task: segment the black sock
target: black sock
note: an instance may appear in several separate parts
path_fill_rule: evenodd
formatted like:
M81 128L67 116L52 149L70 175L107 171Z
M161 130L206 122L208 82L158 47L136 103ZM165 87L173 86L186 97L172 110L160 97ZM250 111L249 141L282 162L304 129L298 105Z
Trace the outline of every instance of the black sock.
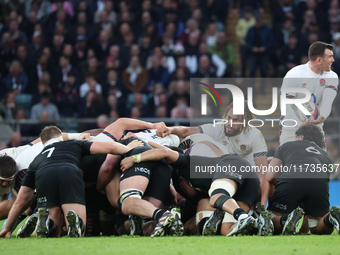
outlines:
M156 209L153 214L153 220L156 220L158 223L158 220L162 217L165 212L164 210L160 209Z
M286 221L287 221L288 215L289 214L284 214L286 215L281 216L280 221L281 226L283 227L284 226Z
M202 235L203 231L203 228L206 222L209 218L210 217L204 217L206 218L202 218L202 219L199 223L198 227L200 235Z
M244 210L241 208L236 209L233 213L233 217L237 220L238 220L239 216L243 214L246 214Z
M333 228L333 224L331 223L329 219L330 219L330 214L326 215L326 217L324 219L324 223L327 227L332 228Z
M55 223L52 219L50 219L49 224L49 237L54 237L55 235L56 229L57 231L57 227Z

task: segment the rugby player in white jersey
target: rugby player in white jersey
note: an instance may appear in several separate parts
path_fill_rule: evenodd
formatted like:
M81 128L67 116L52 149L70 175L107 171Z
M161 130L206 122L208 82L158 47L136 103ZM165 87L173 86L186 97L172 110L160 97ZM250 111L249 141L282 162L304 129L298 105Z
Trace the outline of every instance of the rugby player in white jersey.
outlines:
M324 120L331 114L332 104L337 94L338 82L338 75L331 70L331 66L334 61L333 54L333 45L318 41L310 46L308 53L309 62L305 64L297 66L288 71L283 81L282 88L304 88L309 90L311 94L310 100L318 107L320 115L317 119L310 122L309 123L317 125L322 129ZM292 104L288 104L286 109L287 111L287 115L281 117L281 120L293 119L297 121L296 127L284 127L280 126L280 146L289 141L295 141L295 133L302 123L297 114L297 107ZM301 93L290 93L285 96L290 99L304 98L306 96Z
M257 165L261 180L261 189L262 195L261 200L262 204L266 204L269 190L269 183L264 179L262 179L262 166L267 166L267 146L261 131L256 128L247 125L248 121L255 118L248 108L246 100L244 103L245 115L237 115L233 114L233 104L230 104L226 109L223 118L228 121L226 124L216 125L210 124L206 124L196 127L186 127L182 126L168 127L164 126L157 130L157 134L162 137L171 134L175 134L181 138L184 138L192 134L201 133L209 135L211 137L216 141L221 143L228 148L229 153L234 153L246 159L250 164ZM246 127L242 124L230 124L235 122L245 123Z

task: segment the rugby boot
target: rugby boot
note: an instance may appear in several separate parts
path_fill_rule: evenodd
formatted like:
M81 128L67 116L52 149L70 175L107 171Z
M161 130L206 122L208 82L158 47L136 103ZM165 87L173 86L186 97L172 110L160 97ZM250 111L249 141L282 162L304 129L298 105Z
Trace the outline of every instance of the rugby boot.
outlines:
M289 214L287 219L283 227L282 234L285 235L295 235L296 233L296 229L298 225L304 214L304 210L302 208L298 207L295 209Z
M216 235L216 233L223 219L225 212L222 210L218 209L217 208L205 223L203 227L202 235L210 236L212 235Z

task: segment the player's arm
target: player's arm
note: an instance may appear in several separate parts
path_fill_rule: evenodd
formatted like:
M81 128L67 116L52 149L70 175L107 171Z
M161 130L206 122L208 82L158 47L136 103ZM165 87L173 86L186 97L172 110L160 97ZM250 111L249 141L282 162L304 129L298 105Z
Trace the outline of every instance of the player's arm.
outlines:
M132 149L139 146L143 146L143 142L136 140L134 140L126 146L122 144L113 141L111 142L93 142L90 148L90 153L93 154L106 154L121 155L125 154L131 150Z
M2 230L0 234L0 238L9 237L10 237L12 233L12 229L17 219L29 206L31 201L31 197L32 197L34 193L34 189L30 188L26 186L22 186L19 191L18 196L13 205L9 213L8 219L4 229Z
M91 141L91 137L89 133L62 133L62 136L64 141L71 140L84 140Z
M268 171L267 174L267 181L275 186L276 186L277 182L277 178L281 175L281 171L276 172L274 171ZM280 168L282 164L282 160L278 158L273 158L275 159L272 159L269 165L269 169L276 169Z
M170 134L174 134L178 136L180 138L184 138L190 135L191 134L200 133L200 131L199 127L193 127L179 126L175 126L171 127L163 126L165 127L158 128L156 134L160 137L164 137Z
M320 110L320 114L319 118L313 121L312 120L312 124L320 124L320 123L324 122L326 118L330 115L332 109L332 105L335 98L337 94L337 89L333 86L329 86L323 90L323 99L321 104L319 108ZM323 116L325 118L320 118Z
M127 118L120 118L105 128L104 130L108 132L114 136L115 137L119 138L123 136L123 131L131 129L129 130L146 129L158 129L164 126L165 126L164 122L160 122L156 123L147 122L135 119Z
M1 202L0 203L0 220L3 220L7 218L9 214L10 210L12 207L16 199L16 196L12 191L11 195L11 199L9 200L5 200Z
M163 149L155 149L146 151L140 154L139 154L124 158L121 162L121 169L123 172L134 165L134 163L137 163L145 161L156 161L160 160L165 159L166 162L170 164L176 162L179 156L178 152L174 151L170 149L165 148Z

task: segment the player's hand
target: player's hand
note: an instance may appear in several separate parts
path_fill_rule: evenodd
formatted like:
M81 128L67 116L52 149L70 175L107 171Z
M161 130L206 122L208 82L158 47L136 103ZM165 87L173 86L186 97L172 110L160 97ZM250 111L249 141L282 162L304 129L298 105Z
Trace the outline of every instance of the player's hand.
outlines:
M79 137L79 140L84 140L91 141L91 137L89 133L81 133Z
M121 139L124 140L125 140L132 137L139 138L137 135L131 132L129 132Z
M169 127L165 126L158 128L156 131L157 136L162 137L164 137L171 134L171 129Z
M138 140L133 140L135 141L130 142L127 146L130 150L137 147L141 147L144 146L143 142L142 142Z
M122 160L120 164L121 164L121 167L120 168L122 171L123 172L130 168L134 165L134 160L132 156L128 157L127 157Z
M323 123L325 121L325 117L321 115L316 119L313 118L315 117L312 117L308 118L310 119L310 124L312 124L317 125Z
M161 129L167 126L165 124L164 122L157 122L159 123L154 123L153 125L154 129L158 129L156 130Z
M9 230L5 228L6 229L3 229L0 233L0 238L6 238L4 237L9 238L11 237L12 231Z

